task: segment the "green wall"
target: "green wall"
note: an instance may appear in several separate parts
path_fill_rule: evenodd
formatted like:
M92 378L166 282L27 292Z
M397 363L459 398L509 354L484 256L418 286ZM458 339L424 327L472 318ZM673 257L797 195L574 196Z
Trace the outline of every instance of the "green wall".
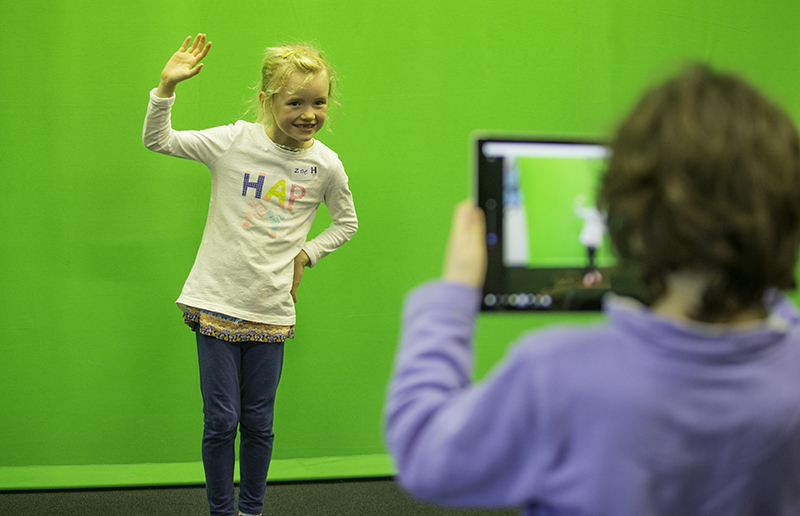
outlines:
M666 75L685 59L700 59L741 72L758 83L797 118L800 114L799 5L796 1L704 0L431 1L374 2L362 1L113 2L94 0L4 2L0 14L0 341L0 488L7 488L37 465L51 472L65 466L198 463L202 420L194 342L174 303L195 256L206 214L210 183L204 166L151 153L141 145L141 129L149 90L157 85L160 69L185 36L204 30L215 44L199 77L179 86L173 119L176 128L198 129L232 122L244 114L264 46L305 39L322 47L341 75L343 111L320 139L339 153L348 172L361 227L353 240L305 275L299 293L297 338L288 345L276 411L276 460L291 462L323 457L384 456L380 414L397 338L402 297L409 288L438 274L453 205L471 192L469 133L476 129L605 135L645 85ZM586 321L587 316L484 316L479 323L478 375L483 374L523 329L556 321ZM177 482L178 476L138 477L121 466L120 483ZM323 208L312 231L319 232L329 219ZM44 485L35 474L25 488Z

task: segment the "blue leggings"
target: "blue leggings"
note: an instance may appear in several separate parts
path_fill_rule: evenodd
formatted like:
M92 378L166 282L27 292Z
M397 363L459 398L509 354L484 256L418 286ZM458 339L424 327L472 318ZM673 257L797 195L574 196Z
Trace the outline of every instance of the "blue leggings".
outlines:
M268 468L271 459L274 435L272 431L274 403L282 369L284 343L230 343L196 332L204 413L204 431L202 445L202 456L205 470L207 495L212 516L235 516L234 470L235 464L235 440L238 427L241 434L239 455L240 473L239 511L250 514L262 513Z

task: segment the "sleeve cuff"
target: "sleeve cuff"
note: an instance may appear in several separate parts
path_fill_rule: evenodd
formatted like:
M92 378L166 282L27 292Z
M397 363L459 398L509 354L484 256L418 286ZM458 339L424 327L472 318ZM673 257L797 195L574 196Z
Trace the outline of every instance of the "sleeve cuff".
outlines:
M305 251L309 258L309 262L306 267L313 268L319 260L319 254L316 250L312 242L306 242L302 249L304 251Z
M170 97L166 98L158 97L156 94L157 88L153 88L150 92L150 101L157 104L166 104L170 106L174 103L175 99L175 93Z
M476 314L480 310L481 290L470 286L438 279L424 284L411 291L408 296L408 304L424 310L439 306L463 313Z

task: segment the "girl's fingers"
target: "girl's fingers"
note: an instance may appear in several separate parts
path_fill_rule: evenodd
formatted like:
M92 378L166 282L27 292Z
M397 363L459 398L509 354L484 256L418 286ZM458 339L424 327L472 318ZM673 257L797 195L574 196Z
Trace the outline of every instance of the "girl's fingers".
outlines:
M198 61L203 59L208 53L210 49L211 45L211 42L207 42L209 43L206 43L201 52L197 57Z
M205 41L206 37L204 33L198 33L198 35L196 36L191 48L191 53L195 54L203 49L205 45Z
M191 36L187 36L183 43L179 49L179 52L182 52L186 50L191 40Z

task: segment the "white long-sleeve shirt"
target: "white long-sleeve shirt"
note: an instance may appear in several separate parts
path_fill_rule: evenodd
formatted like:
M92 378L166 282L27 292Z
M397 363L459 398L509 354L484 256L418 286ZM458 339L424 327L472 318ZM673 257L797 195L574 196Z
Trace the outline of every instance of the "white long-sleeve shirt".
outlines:
M295 309L291 294L294 259L302 248L309 255L310 267L351 238L357 229L357 219L347 176L337 154L317 140L310 148L299 152L286 151L270 140L261 124L238 121L234 124L198 131L177 131L171 128L170 113L175 97L159 99L152 90L143 131L143 142L148 149L168 155L194 160L205 164L210 169L212 184L208 217L197 257L177 303L182 307L189 306L217 312L250 321L279 325L295 325ZM326 203L332 219L331 225L313 240L305 242L320 202Z

